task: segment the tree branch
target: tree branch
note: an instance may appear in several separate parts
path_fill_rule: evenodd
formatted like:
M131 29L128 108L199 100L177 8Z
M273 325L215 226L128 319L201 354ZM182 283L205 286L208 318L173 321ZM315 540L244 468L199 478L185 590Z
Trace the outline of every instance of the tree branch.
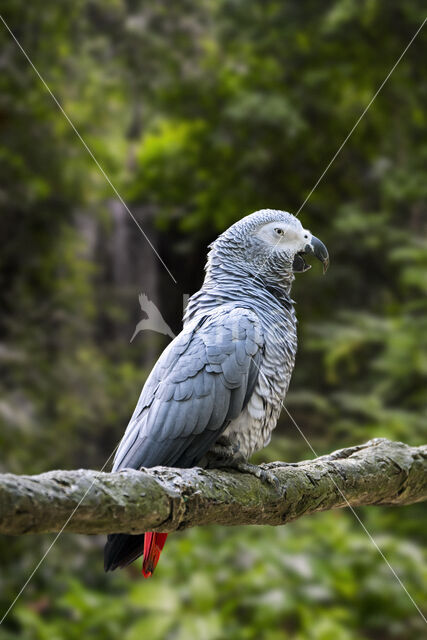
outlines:
M72 512L76 510L65 529L69 531L88 534L117 532L136 533L154 530L169 532L195 526L211 524L233 525L254 524L282 525L310 513L349 506L372 505L406 505L427 499L427 446L415 447L382 439L374 439L365 444L341 450L319 458L281 467L279 462L263 465L277 474L281 493L251 475L230 471L157 467L140 471L126 470L116 473L103 473L89 470L53 471L34 476L0 475L0 534L15 534L57 532L62 528Z

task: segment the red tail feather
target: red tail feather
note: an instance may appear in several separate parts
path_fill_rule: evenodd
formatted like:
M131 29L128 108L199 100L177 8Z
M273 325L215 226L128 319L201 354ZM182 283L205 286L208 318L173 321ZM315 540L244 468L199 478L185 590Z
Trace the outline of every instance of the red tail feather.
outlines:
M144 549L143 558L142 573L145 578L149 578L154 571L167 538L168 533L147 532L144 537Z

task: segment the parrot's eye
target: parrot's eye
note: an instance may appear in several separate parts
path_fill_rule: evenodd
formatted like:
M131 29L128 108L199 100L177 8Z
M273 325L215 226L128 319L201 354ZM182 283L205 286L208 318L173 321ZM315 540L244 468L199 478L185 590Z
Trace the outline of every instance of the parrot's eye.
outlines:
M284 235L284 230L281 228L275 228L274 230L277 235L282 236Z

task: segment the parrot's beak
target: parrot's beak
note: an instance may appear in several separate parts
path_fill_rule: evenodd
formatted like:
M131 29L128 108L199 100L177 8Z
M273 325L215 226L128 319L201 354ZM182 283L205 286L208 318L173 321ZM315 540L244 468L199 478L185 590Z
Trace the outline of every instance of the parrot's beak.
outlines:
M293 264L293 270L299 272L303 272L309 269L311 267L305 263L303 256L305 254L313 254L323 263L323 273L325 273L329 266L329 255L326 246L316 237L312 235L310 243L306 244L303 251L296 253Z
M322 262L323 266L323 272L325 273L329 266L329 255L326 246L316 237L312 235L311 241L304 248L305 253L312 253Z

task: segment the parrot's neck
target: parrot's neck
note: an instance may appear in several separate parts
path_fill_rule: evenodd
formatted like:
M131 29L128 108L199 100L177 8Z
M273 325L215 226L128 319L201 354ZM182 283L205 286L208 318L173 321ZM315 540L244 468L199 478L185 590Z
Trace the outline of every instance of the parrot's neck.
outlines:
M229 264L218 256L213 257L209 256L206 268L206 273L203 285L204 288L215 286L236 288L242 285L246 288L265 288L269 287L277 291L280 296L284 294L290 296L292 284L295 279L293 271L288 271L278 267L277 273L271 272L270 277L267 279L264 274L261 274L260 270L254 273L245 265Z
M219 273L207 272L202 288L190 298L184 316L185 323L202 313L206 313L224 304L231 304L235 306L242 306L251 308L255 310L263 309L265 318L271 323L278 314L283 315L283 313L293 319L295 318L293 306L293 301L290 296L291 284L294 278L292 273L289 281L278 283L267 283L258 275L254 277L249 274L243 274L231 273L223 270Z

